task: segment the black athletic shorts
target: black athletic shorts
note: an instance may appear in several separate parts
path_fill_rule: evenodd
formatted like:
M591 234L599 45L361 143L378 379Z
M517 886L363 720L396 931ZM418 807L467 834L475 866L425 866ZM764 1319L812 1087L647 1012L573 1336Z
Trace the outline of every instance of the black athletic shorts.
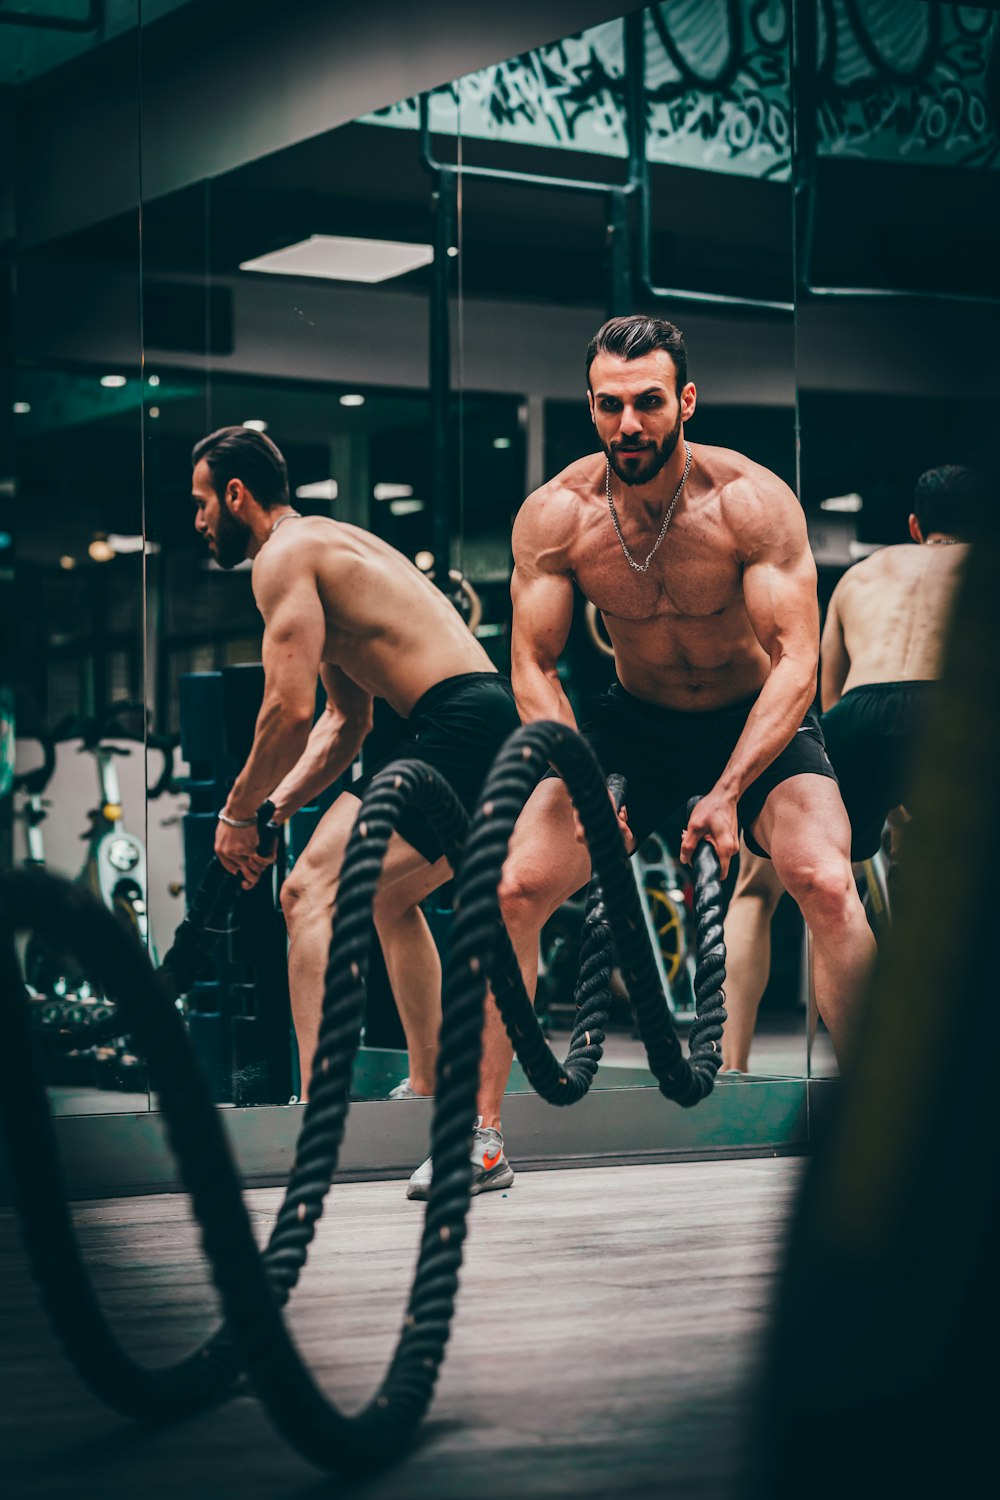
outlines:
M868 859L879 847L881 831L888 811L906 801L912 748L921 732L937 683L929 680L868 685L851 689L821 719L828 751L838 776L852 828L852 859Z
M391 752L348 790L359 798L374 775L392 760L411 757L432 766L444 776L470 814L474 810L484 780L500 747L520 723L509 679L495 672L471 672L442 680L420 697L406 723L408 732L393 741ZM424 816L416 810L406 811L397 830L404 839L431 863L440 858L443 848Z
M637 843L655 829L676 843L685 825L688 800L709 793L725 768L756 698L756 694L723 708L701 711L675 710L634 698L616 681L596 703L592 715L580 728L594 749L606 775L621 773L627 780L626 804L629 824ZM746 790L738 802L738 817L749 849L768 857L749 831L774 786L799 774L816 774L837 780L825 750L823 735L816 712L811 707L790 743Z

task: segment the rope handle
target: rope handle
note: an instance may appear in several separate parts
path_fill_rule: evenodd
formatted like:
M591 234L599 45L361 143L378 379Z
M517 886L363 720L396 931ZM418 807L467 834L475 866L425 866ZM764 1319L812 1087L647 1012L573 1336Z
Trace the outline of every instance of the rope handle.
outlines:
M627 784L626 778L619 773L613 773L607 777L607 786L616 812L620 812L626 802Z

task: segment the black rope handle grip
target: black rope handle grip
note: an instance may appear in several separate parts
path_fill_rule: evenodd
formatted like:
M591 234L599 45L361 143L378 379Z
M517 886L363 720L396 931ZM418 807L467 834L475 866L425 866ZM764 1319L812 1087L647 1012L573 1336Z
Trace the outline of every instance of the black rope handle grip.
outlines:
M602 1057L611 1002L611 977L614 964L614 946L599 878L592 876L588 888L581 938L579 967L574 992L576 1011L569 1050L571 1056L592 1060L595 1071ZM607 778L607 788L617 814L625 806L626 784L624 776L614 773ZM566 1096L560 1093L559 1100Z
M696 964L694 982L696 1014L689 1033L689 1047L692 1054L706 1045L716 1049L721 1037L721 1026L726 1019L724 986L726 974L726 951L723 934L722 891L721 868L717 852L708 840L700 840L696 846L692 862L694 873L694 908L696 923ZM695 795L687 804L688 817L702 798Z

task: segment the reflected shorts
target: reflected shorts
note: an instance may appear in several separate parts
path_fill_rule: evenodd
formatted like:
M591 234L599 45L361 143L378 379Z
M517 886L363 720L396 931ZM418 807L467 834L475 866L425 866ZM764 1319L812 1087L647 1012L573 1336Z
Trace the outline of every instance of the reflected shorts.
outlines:
M470 814L474 811L485 778L501 745L520 724L509 679L495 671L460 674L437 683L419 699L406 723L408 731L394 742L391 753L347 790L360 798L374 775L390 762L404 757L420 760L440 772ZM443 854L441 843L422 813L407 808L397 832L431 864Z
M829 755L836 769L852 829L852 860L869 858L878 850L882 828L888 811L906 801L912 748L923 728L927 711L938 685L933 679L868 685L851 689L821 718Z

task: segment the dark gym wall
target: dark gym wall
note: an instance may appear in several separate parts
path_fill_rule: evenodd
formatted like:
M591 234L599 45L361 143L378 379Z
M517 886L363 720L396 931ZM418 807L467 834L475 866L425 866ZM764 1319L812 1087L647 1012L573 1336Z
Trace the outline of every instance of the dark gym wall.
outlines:
M18 102L18 170L32 194L24 194L19 236L23 246L50 240L136 206L135 50L144 50L141 75L143 118L171 121L170 131L151 131L143 143L143 196L146 201L337 127L367 112L641 6L610 0L435 0L369 0L364 4L332 4L327 0L221 0L217 5L185 7L147 29L155 46L130 33L97 50L71 69L59 69L21 91ZM120 142L119 163L110 160L109 141Z

